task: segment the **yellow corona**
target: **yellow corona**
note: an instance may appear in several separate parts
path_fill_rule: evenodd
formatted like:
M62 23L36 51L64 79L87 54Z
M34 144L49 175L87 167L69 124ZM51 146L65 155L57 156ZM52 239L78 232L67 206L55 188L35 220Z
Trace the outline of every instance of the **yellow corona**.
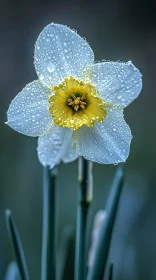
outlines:
M70 76L68 76L62 83L57 86L54 86L52 90L52 94L49 98L49 103L50 105L49 110L54 121L56 125L66 128L71 128L74 130L79 129L82 125L86 125L88 127L92 127L95 121L102 122L106 115L106 103L102 99L97 96L97 90L95 86L88 82L82 81Z

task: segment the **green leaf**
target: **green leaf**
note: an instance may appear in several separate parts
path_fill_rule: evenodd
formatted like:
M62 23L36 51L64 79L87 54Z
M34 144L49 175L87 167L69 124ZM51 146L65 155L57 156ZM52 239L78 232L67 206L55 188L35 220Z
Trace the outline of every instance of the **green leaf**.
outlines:
M13 247L17 263L20 275L22 280L29 280L29 277L26 262L25 258L24 253L20 239L19 234L18 232L14 221L10 210L9 209L5 211L6 223L9 236Z
M111 240L112 233L115 220L120 197L123 186L124 180L124 175L123 166L119 166L116 172L116 174L114 180L108 199L106 209L106 217L103 224L100 229L99 238L95 252L95 260L92 267L89 269L88 273L87 280L102 280L104 274L108 256Z

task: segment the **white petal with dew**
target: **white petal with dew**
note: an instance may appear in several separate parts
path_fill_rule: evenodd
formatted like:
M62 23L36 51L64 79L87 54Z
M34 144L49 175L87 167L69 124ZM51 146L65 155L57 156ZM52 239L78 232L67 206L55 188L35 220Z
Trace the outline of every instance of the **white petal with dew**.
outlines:
M96 122L92 128L87 128L85 125L78 130L74 131L73 136L73 147L75 151L78 155L83 156L88 160L94 161L98 163L105 164L116 164L120 162L125 162L129 154L131 139L132 138L131 133L129 126L125 122L122 109L116 106L107 108L107 113L106 117L103 122Z
M72 130L55 126L55 128L52 133L51 133L48 135L39 137L38 142L38 148L37 146L38 156L39 160L43 166L50 166L50 168L54 168L53 167L61 162L65 156L67 152L67 148L68 148L71 142L72 134ZM73 160L73 156L71 160L72 161Z
M54 124L52 118L48 109L48 96L49 92L40 82L36 80L29 84L14 98L9 107L7 114L8 119L7 123L10 127L19 132L26 135L31 136L38 136L43 135L49 133L53 130Z
M72 147L72 137L71 137L69 142L66 148L66 152L63 157L63 159L62 159L64 163L68 163L73 161L77 159L78 157L78 156L74 151Z
M130 61L126 63L116 62L106 62L94 64L93 68L92 69L92 80L95 85L96 85L99 92L106 102L111 102L114 104L123 105L121 106L125 107L130 104L133 100L137 98L142 88L142 78L141 74L137 68L133 65L131 61Z
M34 61L36 70L39 78L42 83L48 87L51 87L58 84L66 77L70 75L76 77L80 78L83 72L86 67L94 62L94 54L88 43L75 32L69 28L63 25L57 24L52 23L45 27L39 36L36 42L35 49Z

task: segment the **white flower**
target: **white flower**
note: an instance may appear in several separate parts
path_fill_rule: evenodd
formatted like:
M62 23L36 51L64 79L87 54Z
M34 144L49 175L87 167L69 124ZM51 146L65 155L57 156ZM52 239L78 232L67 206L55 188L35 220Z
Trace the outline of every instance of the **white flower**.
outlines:
M130 61L126 63L114 62L110 62L94 63L94 54L88 43L76 33L72 30L63 25L52 23L45 28L38 37L35 47L34 63L39 80L36 80L26 86L12 101L7 114L8 118L8 125L19 132L31 136L39 136L38 143L38 154L40 162L44 165L48 165L52 167L61 161L68 162L73 160L80 156L93 161L106 164L124 162L127 158L129 154L130 144L132 138L130 129L124 120L123 112L123 108L130 104L140 93L142 86L141 74Z

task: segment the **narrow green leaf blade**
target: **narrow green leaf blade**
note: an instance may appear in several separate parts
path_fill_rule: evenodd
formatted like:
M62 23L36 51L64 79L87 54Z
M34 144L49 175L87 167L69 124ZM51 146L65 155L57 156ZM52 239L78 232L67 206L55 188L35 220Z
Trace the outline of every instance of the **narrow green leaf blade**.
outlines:
M115 178L113 183L107 203L106 210L106 218L101 228L99 235L99 241L98 239L95 255L95 260L93 266L89 269L88 273L87 280L99 280L103 279L103 277L107 261L111 239L114 224L118 205L124 181L124 175L123 166L119 166L116 172Z
M14 221L10 210L8 208L5 212L6 222L8 233L13 247L17 263L20 275L22 280L29 280L29 276L27 267L25 258L24 253L21 242L18 231L17 230L16 226Z

